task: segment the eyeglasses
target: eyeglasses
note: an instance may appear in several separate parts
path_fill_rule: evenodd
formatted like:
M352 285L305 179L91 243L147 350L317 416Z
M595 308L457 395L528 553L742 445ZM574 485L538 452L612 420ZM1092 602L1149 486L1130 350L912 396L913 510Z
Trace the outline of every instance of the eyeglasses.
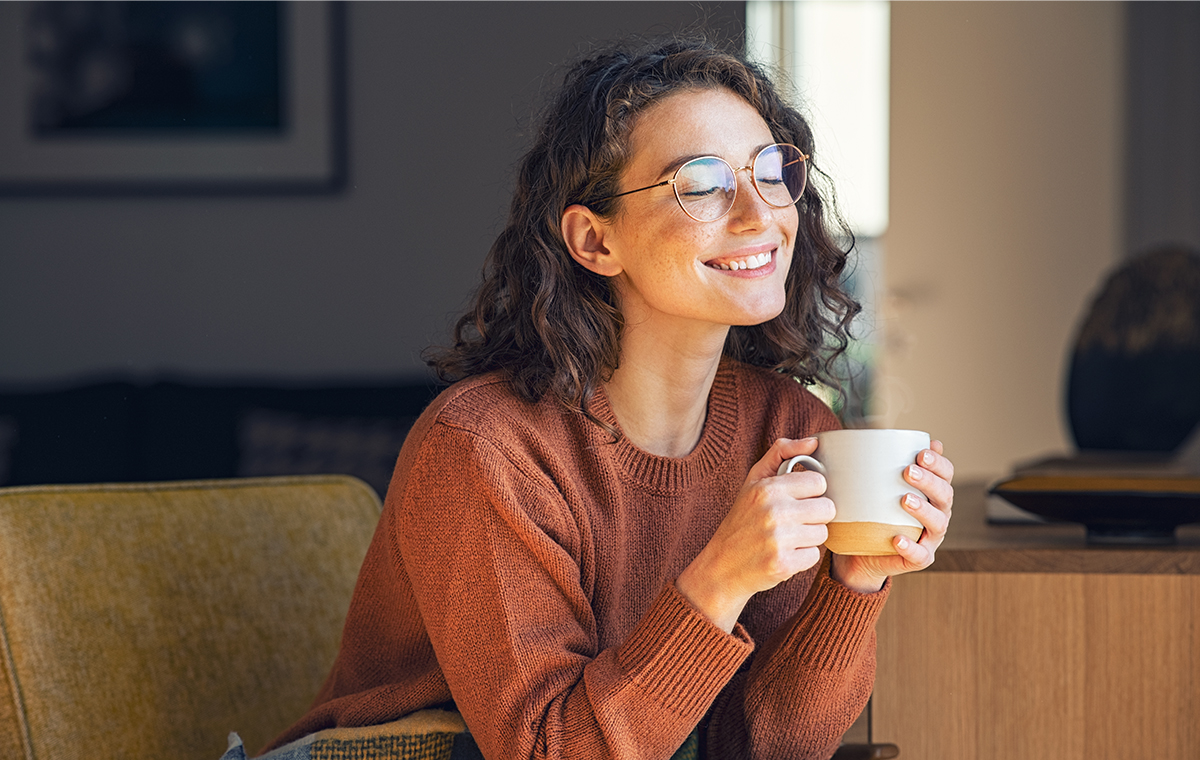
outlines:
M765 147L756 155L751 164L736 169L723 159L716 156L704 156L687 161L676 171L671 179L659 183L599 199L603 201L671 184L681 209L690 217L699 222L716 221L729 213L733 206L737 192L736 173L750 168L753 185L764 202L775 208L784 208L797 202L802 194L806 184L806 163L809 157L791 144L774 144Z

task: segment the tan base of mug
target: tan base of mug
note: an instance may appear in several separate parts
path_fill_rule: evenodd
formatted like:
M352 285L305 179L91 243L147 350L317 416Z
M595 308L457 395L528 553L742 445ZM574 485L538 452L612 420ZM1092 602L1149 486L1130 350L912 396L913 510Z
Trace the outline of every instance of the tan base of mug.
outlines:
M914 541L918 541L923 529L917 526L899 525L871 522L834 522L827 524L828 538L824 545L835 554L850 555L879 556L897 554L892 542L895 536L903 535Z

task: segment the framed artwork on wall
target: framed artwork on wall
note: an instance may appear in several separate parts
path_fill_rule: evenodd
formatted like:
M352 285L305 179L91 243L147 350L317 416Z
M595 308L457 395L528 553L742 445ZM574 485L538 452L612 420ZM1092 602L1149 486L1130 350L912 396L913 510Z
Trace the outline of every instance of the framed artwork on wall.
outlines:
M323 192L341 189L345 173L342 90L342 7L336 2L0 2L0 192L8 195Z

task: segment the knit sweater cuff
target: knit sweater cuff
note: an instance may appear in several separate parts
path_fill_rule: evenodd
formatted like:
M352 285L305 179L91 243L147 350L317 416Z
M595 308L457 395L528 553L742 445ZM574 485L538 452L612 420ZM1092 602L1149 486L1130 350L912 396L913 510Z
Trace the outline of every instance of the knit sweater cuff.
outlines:
M867 594L852 590L830 577L828 557L817 576L784 646L789 651L819 670L836 670L842 668L855 659L871 635L889 594L892 580L888 578L880 591Z
M703 714L754 649L753 640L739 623L729 635L696 609L670 583L657 597L646 614L617 652L618 663L629 678L641 688L654 695L661 703L680 714Z

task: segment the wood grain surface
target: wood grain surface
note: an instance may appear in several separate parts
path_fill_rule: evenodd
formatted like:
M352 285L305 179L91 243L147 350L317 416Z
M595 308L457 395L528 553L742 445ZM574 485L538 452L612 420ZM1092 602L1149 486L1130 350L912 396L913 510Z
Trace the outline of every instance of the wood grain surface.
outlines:
M928 760L989 760L1001 758L1077 760L1195 760L1200 751L1200 575L942 572L898 577L879 625L879 665L873 702L873 741L897 743L903 756Z

